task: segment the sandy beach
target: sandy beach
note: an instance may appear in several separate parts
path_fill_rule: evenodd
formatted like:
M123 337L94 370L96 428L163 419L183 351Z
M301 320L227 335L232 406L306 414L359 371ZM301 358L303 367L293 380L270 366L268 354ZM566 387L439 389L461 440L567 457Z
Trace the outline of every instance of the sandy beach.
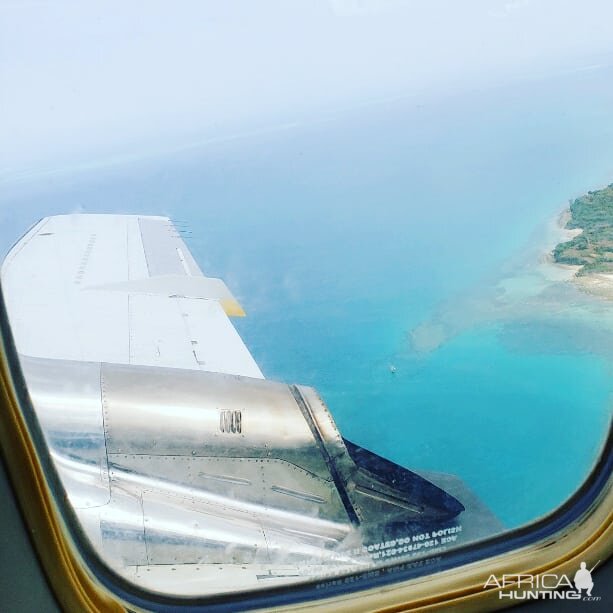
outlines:
M597 273L591 273L593 274L582 276L576 276L572 279L580 289L592 295L607 299L613 301L613 274Z

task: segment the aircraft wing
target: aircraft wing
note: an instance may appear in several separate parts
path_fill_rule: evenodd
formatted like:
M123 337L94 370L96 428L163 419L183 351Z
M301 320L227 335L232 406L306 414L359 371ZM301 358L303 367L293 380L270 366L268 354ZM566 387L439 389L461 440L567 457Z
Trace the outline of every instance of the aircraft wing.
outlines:
M22 354L34 357L180 368L263 378L261 371L228 317L245 314L222 280L204 276L174 224L167 217L87 214L49 216L36 224L13 248L4 263L2 276L16 344Z

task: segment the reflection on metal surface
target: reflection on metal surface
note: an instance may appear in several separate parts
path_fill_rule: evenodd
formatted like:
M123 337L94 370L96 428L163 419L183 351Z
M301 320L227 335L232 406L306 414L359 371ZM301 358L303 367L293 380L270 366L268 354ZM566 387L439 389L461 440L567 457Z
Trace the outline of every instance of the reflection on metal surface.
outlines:
M166 275L202 275L184 243L168 230L168 219L74 215L42 221L9 254L2 271L7 301L28 389L62 482L89 539L105 561L119 572L150 589L194 594L251 588L266 578L266 585L372 566L385 549L393 557L439 545L430 534L433 528L459 533L464 527L457 521L475 511L430 481L343 439L321 397L311 388L266 381L227 318L220 333L237 352L220 346L227 368L204 369L200 363L215 358L215 344L222 338L196 334L207 326L185 322L183 307L176 308L177 293L170 290L148 306L161 308L152 318L168 316L166 331L134 320L145 315L134 306L154 286L147 279L161 280ZM31 266L50 266L39 257L52 257L52 242L68 233L84 237L83 249L76 249L78 282L51 268L58 283L67 283L71 289L46 296L36 292L18 276ZM59 326L68 337L64 349L53 344L54 334L32 338L31 333L43 330L39 323L28 328L41 303L48 300L50 313L59 313L62 306L77 315L46 323ZM84 326L97 324L95 316L78 311L90 305L91 293L101 295L100 284L109 288L111 311L97 328L84 332ZM94 279L87 268L118 244L125 244L127 268L98 266ZM118 353L105 336L118 336L128 335L127 351ZM225 572L195 580L192 572L199 569ZM33 240L44 234L47 247L29 249ZM204 360L192 360L193 346L203 347ZM172 337L172 345L164 344L171 328L186 341ZM195 309L219 317L218 310ZM53 228L53 233L38 233L41 227ZM122 243L115 238L117 232L128 238ZM158 239L165 250L154 253Z

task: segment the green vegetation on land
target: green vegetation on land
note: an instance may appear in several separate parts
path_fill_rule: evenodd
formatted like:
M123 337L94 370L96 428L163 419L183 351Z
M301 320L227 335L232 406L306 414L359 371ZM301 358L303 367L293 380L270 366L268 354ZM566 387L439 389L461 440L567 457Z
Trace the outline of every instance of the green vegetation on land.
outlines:
M564 264L578 265L582 267L577 274L584 275L596 272L613 273L613 183L603 189L589 192L583 196L574 200L570 205L571 217L566 226L569 229L582 228L582 233L567 242L561 243L556 246L553 253L556 262Z

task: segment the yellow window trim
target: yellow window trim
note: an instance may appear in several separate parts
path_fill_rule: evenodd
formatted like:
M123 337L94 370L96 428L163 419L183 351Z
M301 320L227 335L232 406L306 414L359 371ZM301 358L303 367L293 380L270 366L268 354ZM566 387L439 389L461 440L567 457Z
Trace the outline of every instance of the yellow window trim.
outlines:
M420 578L325 599L275 608L275 611L378 611L389 613L400 611L427 611L438 610L469 611L492 610L513 604L508 600L500 600L496 589L483 590L483 586L490 575L521 573L573 573L582 559L605 561L613 552L613 478L609 474L606 486L592 506L578 519L553 536L518 550ZM6 339L0 334L0 446L20 507L45 573L61 607L68 611L124 611L126 607L137 610L134 605L122 602L89 572L45 478L43 467L19 404L15 380L8 361Z
M7 360L6 339L1 334L0 345L0 446L13 488L17 495L21 511L50 585L60 605L64 610L89 612L102 611L125 611L118 601L87 572L87 568L72 540L69 532L48 485L30 433L19 405L14 379Z

